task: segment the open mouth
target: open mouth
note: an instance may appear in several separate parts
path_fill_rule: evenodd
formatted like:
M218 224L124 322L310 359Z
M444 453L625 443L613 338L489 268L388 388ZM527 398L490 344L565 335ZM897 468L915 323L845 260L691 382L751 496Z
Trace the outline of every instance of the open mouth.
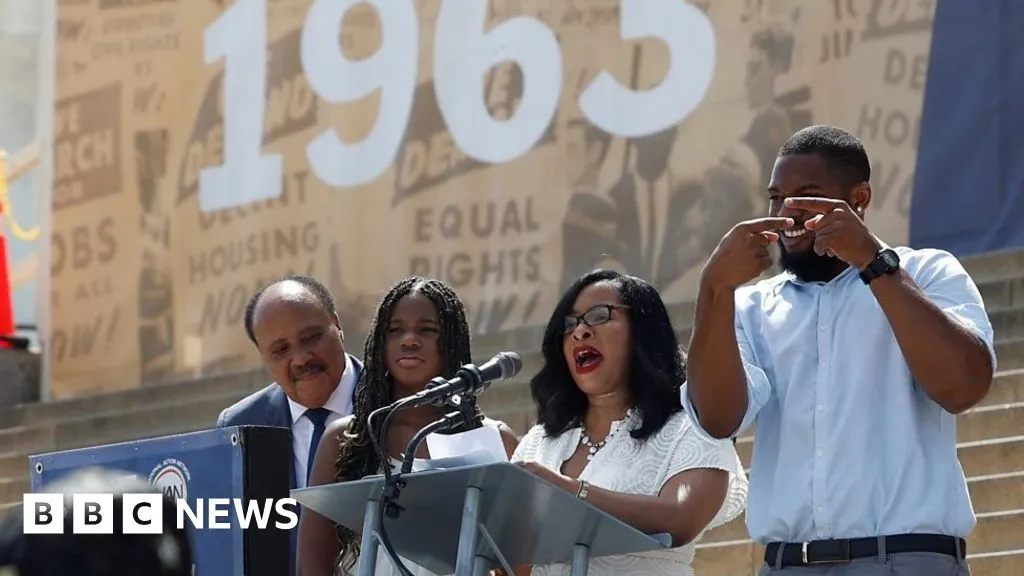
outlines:
M603 355L597 349L590 346L582 346L574 349L574 357L576 372L579 374L585 374L591 372L597 368L603 360Z
M793 227L782 231L781 234L786 238L793 239L801 237L807 234L808 230L805 228L803 223L799 223Z
M798 222L793 227L779 231L781 243L787 248L791 250L804 245L813 238L812 232L805 227L805 222Z

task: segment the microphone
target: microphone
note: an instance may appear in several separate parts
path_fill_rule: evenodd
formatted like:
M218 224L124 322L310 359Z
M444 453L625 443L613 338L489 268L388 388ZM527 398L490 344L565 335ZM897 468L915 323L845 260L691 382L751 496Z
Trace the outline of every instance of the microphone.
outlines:
M514 352L499 352L494 357L478 367L472 364L468 364L459 369L453 379L436 378L427 384L427 389L401 400L402 405L408 407L426 405L443 406L452 396L469 394L478 395L489 387L493 381L510 379L517 375L523 366L520 355Z

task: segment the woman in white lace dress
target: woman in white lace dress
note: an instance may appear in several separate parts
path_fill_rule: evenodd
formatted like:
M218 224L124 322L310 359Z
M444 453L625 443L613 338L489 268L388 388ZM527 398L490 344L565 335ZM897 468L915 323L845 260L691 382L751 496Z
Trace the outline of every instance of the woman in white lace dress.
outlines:
M692 576L694 544L706 530L735 519L744 509L748 482L731 441L710 441L693 431L681 407L679 390L685 379L685 363L664 304L654 287L640 279L605 270L585 274L564 293L547 327L542 346L545 365L530 383L540 421L520 442L513 458L532 472L647 533L670 533L673 548L646 553L592 558L589 574L595 576ZM569 565L517 567L516 575L569 575Z
M382 298L365 345L364 366L357 387L353 415L328 425L317 450L309 485L320 485L359 479L382 472L382 463L374 450L368 434L367 419L371 412L400 398L422 391L430 380L441 375L451 379L460 367L471 362L470 333L463 303L448 285L438 280L413 277L399 282ZM352 573L359 553L359 536L310 510L303 510L300 518L298 539L297 576L327 576ZM400 468L400 460L413 434L444 415L440 408L425 406L401 411L392 420L382 447L390 454L392 468ZM482 424L499 428L507 453L512 455L517 443L516 435L504 424L484 417L475 406L475 397L469 396L465 402ZM384 551L380 549L377 560L376 576L399 575ZM422 443L415 456L414 470L420 469L429 456L427 445ZM405 559L404 564L414 576L433 576L431 572Z

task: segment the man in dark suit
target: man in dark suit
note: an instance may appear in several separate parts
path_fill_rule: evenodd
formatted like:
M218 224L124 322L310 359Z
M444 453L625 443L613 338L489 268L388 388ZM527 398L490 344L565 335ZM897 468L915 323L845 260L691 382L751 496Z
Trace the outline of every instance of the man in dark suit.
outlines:
M291 276L267 286L252 297L245 311L245 330L261 355L263 363L275 379L274 383L225 409L218 418L217 427L248 425L285 427L292 431L293 449L291 487L305 487L320 439L328 423L352 413L354 395L363 363L345 352L343 332L333 296L321 282L307 276ZM296 530L292 530L292 553L294 557Z
M352 413L354 394L363 363L345 352L344 335L333 297L324 285L315 279L304 276L292 276L271 284L255 294L248 304L245 315L246 333L259 352L266 367L276 381L225 409L220 415L216 426L256 425L286 427L293 431L292 487L304 487L319 439L328 423Z

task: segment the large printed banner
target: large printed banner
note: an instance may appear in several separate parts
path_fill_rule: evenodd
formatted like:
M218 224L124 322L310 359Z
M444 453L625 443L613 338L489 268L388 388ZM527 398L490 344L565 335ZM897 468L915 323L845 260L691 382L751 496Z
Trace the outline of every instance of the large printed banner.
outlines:
M794 130L811 123L834 123L858 132L874 160L874 200L868 215L872 228L890 242L904 242L934 6L918 0L738 1L632 0L61 0L52 254L52 390L57 398L160 382L175 377L257 366L258 359L241 326L246 299L267 280L289 273L310 273L330 283L349 331L364 331L382 289L410 273L438 277L453 284L468 304L476 333L495 333L544 323L562 286L595 265L617 266L655 282L669 303L692 300L700 267L722 234L735 222L766 213L765 185L778 147Z

